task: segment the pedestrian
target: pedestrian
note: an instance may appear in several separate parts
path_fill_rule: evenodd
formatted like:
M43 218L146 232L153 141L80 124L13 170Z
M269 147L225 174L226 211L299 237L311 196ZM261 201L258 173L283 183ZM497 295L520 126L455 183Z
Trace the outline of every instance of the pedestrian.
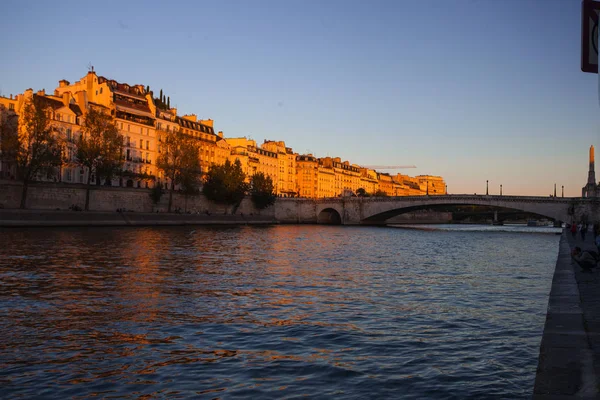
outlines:
M571 225L571 226L570 230L573 238L575 239L576 237L577 229L577 225L573 222Z
M582 251L581 247L576 247L572 250L571 255L572 259L577 262L577 264L583 268L588 270L595 267L598 261L594 255L588 251Z
M581 225L580 232L582 240L583 241L585 241L585 237L587 232L587 224L583 223Z

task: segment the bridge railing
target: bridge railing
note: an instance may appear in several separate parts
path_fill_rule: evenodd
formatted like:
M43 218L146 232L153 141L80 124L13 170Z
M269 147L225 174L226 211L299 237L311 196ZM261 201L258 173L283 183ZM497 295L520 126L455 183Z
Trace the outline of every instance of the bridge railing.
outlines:
M563 197L529 196L495 195L479 195L457 194L451 194L447 195L435 195L429 196L425 195L413 196L398 196L376 197L339 197L314 199L308 198L278 198L278 201L289 201L314 202L320 204L324 203L363 202L428 202L435 203L435 202L452 200L452 202L460 201L495 202L520 202L553 203L557 202L562 203L571 203L578 202L588 203L600 202L600 198Z

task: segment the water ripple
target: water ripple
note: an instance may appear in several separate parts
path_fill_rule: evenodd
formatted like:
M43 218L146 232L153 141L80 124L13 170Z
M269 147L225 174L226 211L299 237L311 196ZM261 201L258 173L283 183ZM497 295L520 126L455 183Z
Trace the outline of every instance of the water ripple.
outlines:
M5 396L17 398L67 398L112 397L121 398L294 398L301 397L442 399L493 398L530 398L551 278L556 257L558 237L551 235L480 231L429 231L371 228L296 226L242 227L103 229L0 230L0 240L5 244L0 250L0 382Z

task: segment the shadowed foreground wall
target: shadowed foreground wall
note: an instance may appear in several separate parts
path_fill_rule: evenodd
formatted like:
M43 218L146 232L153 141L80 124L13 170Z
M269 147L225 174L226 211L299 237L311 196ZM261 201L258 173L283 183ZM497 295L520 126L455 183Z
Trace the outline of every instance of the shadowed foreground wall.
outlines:
M166 191L158 204L153 204L150 195L150 189L121 188L101 186L90 186L90 211L115 211L119 209L124 209L139 212L167 211L169 195ZM74 205L83 209L85 204L86 190L84 185L41 183L29 185L26 205L26 209L43 210L65 210ZM179 193L174 193L172 209L202 213L209 212L213 214L232 214L235 207L221 205L210 202L203 195L191 196L185 196ZM0 181L0 207L7 209L19 208L22 188L20 183L12 181ZM274 214L273 207L262 210L255 209L248 196L235 211L236 213L270 215Z

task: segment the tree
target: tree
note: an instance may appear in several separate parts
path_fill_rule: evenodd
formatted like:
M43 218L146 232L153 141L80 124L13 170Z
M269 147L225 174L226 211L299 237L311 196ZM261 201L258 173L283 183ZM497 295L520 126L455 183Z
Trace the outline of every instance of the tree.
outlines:
M359 197L368 197L370 196L368 192L363 188L359 188L358 190L357 188L356 195Z
M102 177L109 181L115 173L122 167L122 156L123 138L119 133L113 117L99 110L92 108L86 113L82 129L82 134L77 145L76 163L81 166L87 168L88 172L86 193L85 210L89 209L90 185L92 174L96 174L97 182L101 182Z
M255 207L260 210L265 208L275 203L276 197L274 191L274 187L273 182L270 176L266 176L264 173L260 172L252 176L251 190L250 191L251 195L251 199Z
M199 156L199 146L197 141L193 139L175 132L168 132L163 145L161 149L162 151L157 160L157 167L163 171L165 175L170 181L170 187L168 207L170 213L172 206L172 197L175 185L180 184L186 194L197 192L199 187L201 170Z
M170 97L167 97L167 108L170 109Z
M386 192L380 189L376 191L373 195L373 196L378 197L386 197L388 196Z
M215 202L223 204L239 205L243 199L248 189L248 185L245 181L246 176L242 169L240 160L238 159L232 164L228 159L223 165L212 165L205 177L203 188L203 192L208 199Z
M36 179L39 173L52 173L55 167L60 166L62 160L61 155L62 151L59 141L55 135L55 130L51 123L49 116L49 111L44 105L42 98L35 96L26 103L20 116L18 134L11 138L7 138L6 151L13 156L17 167L17 172L23 181L23 185L20 208L25 209L27 192L29 184Z
M12 168L15 163L15 154L16 146L12 143L17 143L18 139L18 115L11 110L7 110L3 105L0 105L0 169L4 170L7 176L13 173Z
M163 190L162 186L159 182L155 184L150 193L150 199L151 197L153 204L158 204L163 194Z

